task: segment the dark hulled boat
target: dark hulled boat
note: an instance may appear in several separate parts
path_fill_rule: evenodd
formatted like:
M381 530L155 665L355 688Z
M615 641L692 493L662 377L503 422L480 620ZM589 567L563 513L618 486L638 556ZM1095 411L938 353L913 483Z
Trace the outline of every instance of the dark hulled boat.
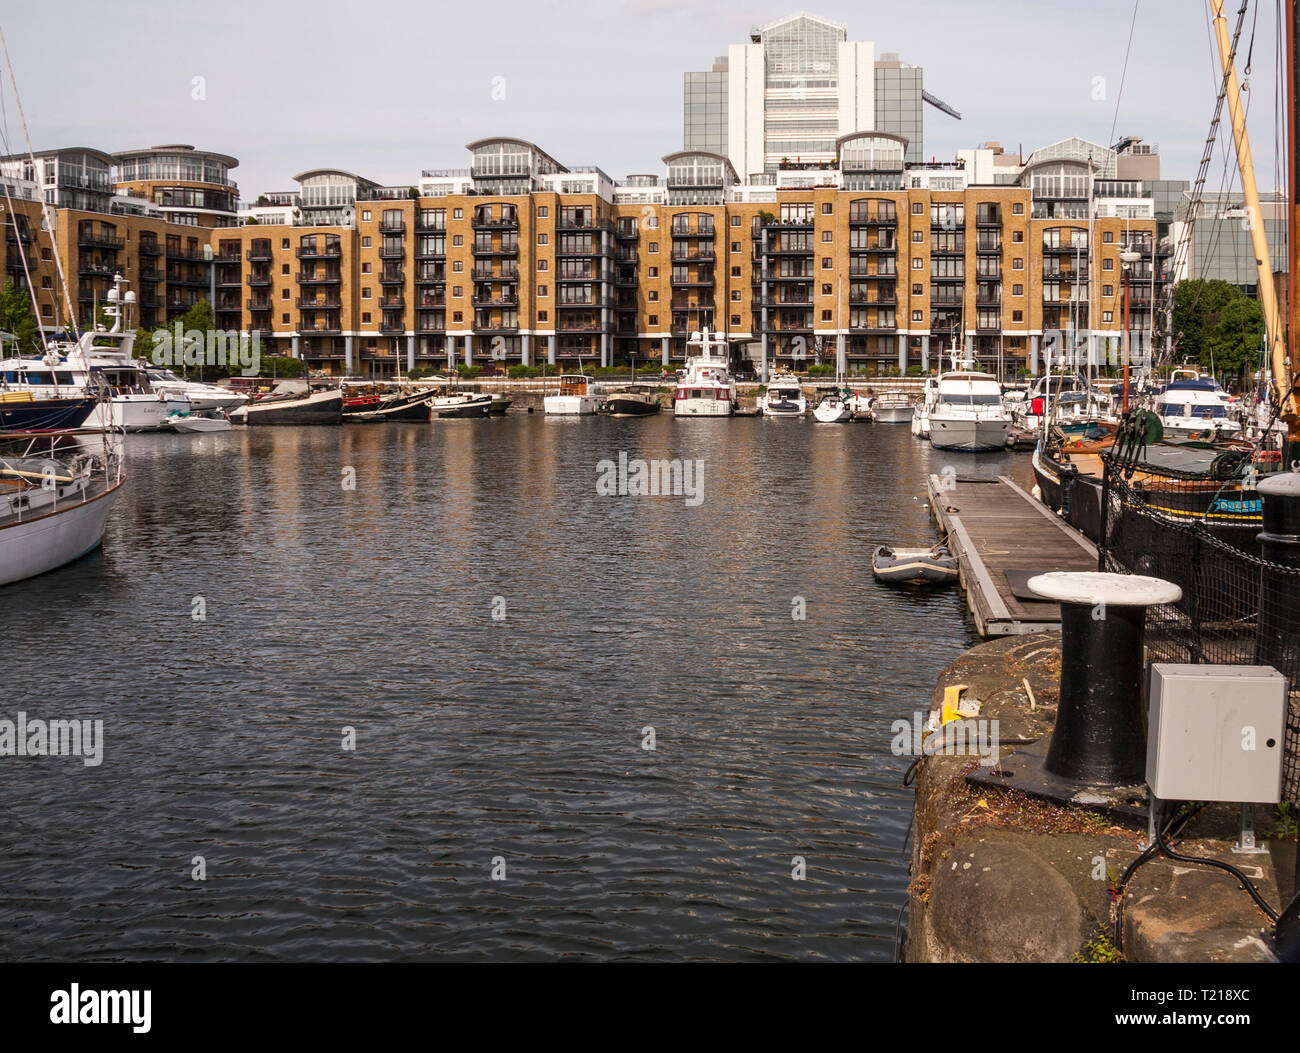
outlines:
M597 408L597 412L617 417L647 416L659 413L662 405L654 396L634 391L612 392Z
M36 432L75 429L82 426L95 408L97 401L94 396L55 398L34 398L30 392L8 392L0 395L0 432Z

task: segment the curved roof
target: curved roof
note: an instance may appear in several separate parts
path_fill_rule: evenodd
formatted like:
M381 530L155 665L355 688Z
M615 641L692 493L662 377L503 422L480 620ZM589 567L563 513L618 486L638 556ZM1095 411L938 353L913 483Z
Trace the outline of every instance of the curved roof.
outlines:
M906 149L909 144L909 140L903 136L882 131L865 130L847 134L836 139L836 150L837 154L845 143L851 140L862 138L877 138L897 141Z
M724 164L732 179L736 182L740 181L732 163L726 156L703 150L682 150L664 156L661 160L666 165L670 165L676 160L687 157L704 157Z
M119 151L113 154L114 159L122 159L147 155L182 152L192 154L207 159L211 159L224 164L228 167L237 167L239 163L238 159L232 156L213 151L199 150L188 144L166 144L131 150Z
M360 184L375 185L372 181L353 173L341 169L325 168L318 168L301 173L293 177L294 181L301 182L307 178L319 175L341 175Z
M509 143L523 146L543 156L553 164L562 172L568 172L568 169L543 149L530 141L512 137L489 137L466 144L466 148L472 152L480 147L498 143Z

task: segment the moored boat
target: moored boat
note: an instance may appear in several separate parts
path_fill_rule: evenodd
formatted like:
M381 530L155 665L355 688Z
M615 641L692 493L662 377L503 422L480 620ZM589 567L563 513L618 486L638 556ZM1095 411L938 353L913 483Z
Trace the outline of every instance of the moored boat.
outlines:
M645 393L633 391L621 391L607 394L605 399L598 407L598 412L615 417L628 417L654 415L661 411L661 404L655 396Z
M801 388L799 378L791 372L775 372L770 378L765 392L757 400L758 415L769 417L802 417L809 410L809 403Z
M875 420L880 423L911 423L913 416L913 399L904 392L886 392L878 396L874 408Z
M600 400L591 390L590 378L583 373L560 375L558 394L545 396L543 402L545 415L589 415L595 413Z
M959 574L957 560L945 546L940 544L928 548L897 548L887 545L880 545L873 551L872 562L873 573L878 580L893 584L939 585L957 581Z
M232 423L251 426L316 425L338 425L342 422L343 391L336 389L312 392L274 394L240 407L230 415Z
M725 340L712 339L708 329L693 333L687 344L688 354L686 370L677 383L674 394L674 415L678 417L729 417L735 414L738 404L736 387L730 373L728 359L725 354L714 354L715 350L726 348ZM699 353L690 354L692 348Z

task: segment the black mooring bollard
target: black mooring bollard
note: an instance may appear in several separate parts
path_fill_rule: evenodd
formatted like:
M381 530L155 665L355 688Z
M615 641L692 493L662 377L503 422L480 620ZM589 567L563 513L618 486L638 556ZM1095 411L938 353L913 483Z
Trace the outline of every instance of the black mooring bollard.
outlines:
M1062 633L1061 683L1057 717L1043 766L1045 773L1094 786L1129 786L1143 783L1145 777L1146 749L1142 710L1143 642L1146 607L1179 601L1182 589L1170 582L1152 577L1095 572L1054 572L1029 579L1030 590L1060 602Z

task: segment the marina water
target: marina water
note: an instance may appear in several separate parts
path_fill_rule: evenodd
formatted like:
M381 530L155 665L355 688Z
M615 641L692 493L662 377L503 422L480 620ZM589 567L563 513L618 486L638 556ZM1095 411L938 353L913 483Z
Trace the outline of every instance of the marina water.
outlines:
M906 881L907 759L890 754L890 722L927 708L937 673L976 640L958 589L932 593L881 586L870 575L872 546L934 540L922 497L926 472L1019 476L1025 458L935 452L899 426L766 420L567 419L515 413L486 421L128 437L127 484L101 551L63 570L4 589L0 620L9 643L7 719L103 719L103 763L93 768L72 757L4 757L0 771L8 820L0 830L0 947L6 959L355 960L422 959L889 959ZM598 462L689 460L702 466L702 500L597 493Z

